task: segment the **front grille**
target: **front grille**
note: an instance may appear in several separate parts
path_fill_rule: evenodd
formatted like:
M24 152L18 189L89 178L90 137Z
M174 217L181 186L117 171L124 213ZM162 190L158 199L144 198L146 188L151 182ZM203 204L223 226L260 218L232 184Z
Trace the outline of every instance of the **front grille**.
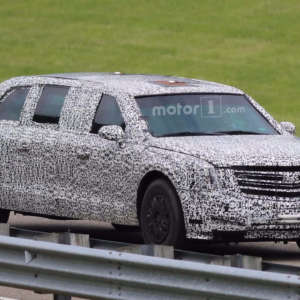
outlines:
M246 171L249 170L247 171L268 172L300 172L300 166L236 166L232 168L236 170Z
M233 167L234 173L237 179L238 184L242 193L250 195L259 196L263 196L281 198L293 198L300 197L300 166L237 166Z

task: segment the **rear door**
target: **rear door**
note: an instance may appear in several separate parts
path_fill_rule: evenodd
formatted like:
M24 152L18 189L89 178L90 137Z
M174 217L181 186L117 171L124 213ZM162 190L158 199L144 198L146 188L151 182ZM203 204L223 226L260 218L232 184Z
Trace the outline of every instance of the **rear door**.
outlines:
M26 99L31 95L33 89L29 86L13 86L2 95L0 102L0 191L1 195L0 200L0 207L15 210L20 209L23 196L27 182L25 174L26 172L26 157L23 156L25 144L21 137L22 135L23 129L20 124L22 114Z
M23 166L24 170L22 177L26 187L26 193L23 194L22 209L24 211L47 215L59 215L57 195L57 188L55 182L59 166L59 153L57 149L59 138L59 123L63 108L70 89L70 86L60 85L52 85L46 84L35 86L35 95L25 108L25 114L23 122L23 129L19 136L21 146L19 151L22 155Z

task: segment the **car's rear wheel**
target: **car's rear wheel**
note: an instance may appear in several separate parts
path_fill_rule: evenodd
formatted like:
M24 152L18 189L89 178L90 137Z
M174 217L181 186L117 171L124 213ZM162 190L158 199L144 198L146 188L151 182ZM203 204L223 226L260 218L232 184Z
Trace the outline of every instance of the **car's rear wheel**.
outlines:
M10 212L9 210L0 209L0 223L7 223L9 218Z
M142 201L140 216L141 229L145 243L150 244L159 244L172 245L179 248L183 243L185 239L185 231L183 215L179 199L175 190L171 184L166 179L156 179L147 188Z

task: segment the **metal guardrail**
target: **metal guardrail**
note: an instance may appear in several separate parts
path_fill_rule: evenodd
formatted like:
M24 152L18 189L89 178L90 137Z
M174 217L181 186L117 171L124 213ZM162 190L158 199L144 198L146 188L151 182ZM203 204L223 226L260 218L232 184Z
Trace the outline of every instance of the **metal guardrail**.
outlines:
M183 261L124 253L108 250L102 250L44 242L18 238L0 236L0 284L10 286L35 290L35 291L69 295L97 299L234 299L283 299L298 300L300 296L300 280L299 276L272 273Z
M233 255L220 255L196 252L197 251L190 251L174 249L174 253L173 258L177 260L195 262L218 265L246 268L278 273L300 275L300 266L295 266L275 263L263 260L261 258L237 254ZM63 241L62 237L71 233L51 233L39 231L35 231L17 227L10 226L7 235L10 235L14 237L25 238L37 240L51 241L69 244ZM142 247L144 246L130 243L108 240L89 238L89 243L91 248L105 250L126 251L125 247ZM150 254L140 250L139 254L149 255Z

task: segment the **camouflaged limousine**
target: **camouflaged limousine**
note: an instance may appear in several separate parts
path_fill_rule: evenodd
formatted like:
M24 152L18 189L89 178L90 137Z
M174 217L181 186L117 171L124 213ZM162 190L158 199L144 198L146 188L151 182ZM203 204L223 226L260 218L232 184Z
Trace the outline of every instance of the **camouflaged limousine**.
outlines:
M278 123L256 102L239 89L224 85L195 79L150 75L128 75L117 73L73 73L13 78L0 84L0 165L0 194L1 222L7 222L10 211L24 214L60 218L100 220L112 223L119 229L123 226L139 226L146 243L181 245L186 238L218 241L269 240L298 240L300 235L300 142L294 137L295 127L289 122Z

